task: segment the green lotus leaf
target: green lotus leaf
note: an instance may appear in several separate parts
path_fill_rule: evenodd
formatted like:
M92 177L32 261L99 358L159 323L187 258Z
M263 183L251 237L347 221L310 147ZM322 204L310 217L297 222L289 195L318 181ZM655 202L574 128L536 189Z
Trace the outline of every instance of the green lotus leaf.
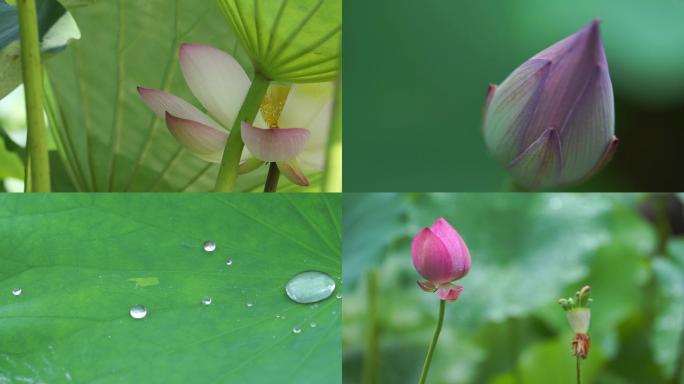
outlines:
M339 67L341 42L342 18L342 0L270 0L266 1L240 0L218 0L220 6L252 60L257 70L271 80L287 82L318 82L336 79Z

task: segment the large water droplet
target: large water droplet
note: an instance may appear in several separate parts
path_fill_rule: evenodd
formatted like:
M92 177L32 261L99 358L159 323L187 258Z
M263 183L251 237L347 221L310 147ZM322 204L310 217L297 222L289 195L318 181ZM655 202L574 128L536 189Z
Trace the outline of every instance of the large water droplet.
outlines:
M205 296L202 300L202 304L207 305L213 304L212 303L212 298L208 296Z
M134 305L130 310L130 316L135 319L141 319L147 316L147 310L145 306L141 305Z
M296 334L302 333L301 332L301 328L296 327L292 329L292 332Z
M331 295L335 288L335 281L327 274L316 271L307 271L299 274L292 278L286 285L286 292L289 298L298 303L314 303L326 299Z
M22 289L20 288L14 288L12 291L12 295L17 296L21 295L22 293Z
M215 251L216 247L216 243L213 241L205 241L203 245L203 249L207 252L211 252Z

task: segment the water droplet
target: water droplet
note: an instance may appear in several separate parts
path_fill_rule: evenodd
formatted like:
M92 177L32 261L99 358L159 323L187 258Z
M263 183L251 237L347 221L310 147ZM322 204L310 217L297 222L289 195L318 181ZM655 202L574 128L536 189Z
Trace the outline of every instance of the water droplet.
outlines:
M227 266L231 266L233 263L232 259L228 259L227 258L226 263Z
M315 322L311 322L310 325L310 327L314 328L318 326L317 325Z
M216 247L216 243L213 241L205 241L203 245L203 249L207 252L211 252L215 251Z
M301 328L296 327L292 329L292 332L296 334L302 333L300 332L302 331Z
M22 293L22 289L20 288L14 288L12 291L12 295L17 296L21 295Z
M342 293L337 293L336 296L337 299L342 299Z
M146 317L147 313L147 309L145 306L141 305L136 305L131 308L129 314L130 312L131 317L135 319L141 319Z
M281 317L281 315L277 314L276 314L275 318L278 319L282 318Z
M286 292L289 298L298 303L314 303L326 299L331 295L335 288L335 281L327 274L316 271L306 271L295 276L286 284Z
M204 296L202 300L202 304L207 305L213 304L212 303L212 298L208 296Z
M250 302L251 303L247 303L246 306L249 307L253 307L254 304Z

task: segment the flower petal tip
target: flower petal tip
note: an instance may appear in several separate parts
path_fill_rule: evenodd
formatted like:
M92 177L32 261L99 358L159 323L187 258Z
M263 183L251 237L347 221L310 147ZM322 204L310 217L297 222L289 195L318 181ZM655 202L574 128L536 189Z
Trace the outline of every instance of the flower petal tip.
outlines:
M435 285L428 281L422 281L418 280L417 283L417 284L423 291L432 293L436 291L437 289L437 287Z
M281 161L277 162L278 167L281 172L291 181L297 185L305 187L311 186L309 180L303 172L300 167L296 160L291 160L289 161Z

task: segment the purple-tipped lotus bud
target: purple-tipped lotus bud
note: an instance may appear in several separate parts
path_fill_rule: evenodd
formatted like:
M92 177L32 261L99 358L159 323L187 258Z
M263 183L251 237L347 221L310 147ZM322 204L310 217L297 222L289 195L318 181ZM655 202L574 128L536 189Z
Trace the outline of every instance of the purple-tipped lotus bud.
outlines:
M542 51L513 71L500 86L490 86L485 106L483 127L486 145L500 163L504 165L516 183L527 189L541 189L576 183L589 177L609 161L616 148L618 140L614 135L614 117L613 94L604 50L600 38L598 21L592 21L588 26Z

